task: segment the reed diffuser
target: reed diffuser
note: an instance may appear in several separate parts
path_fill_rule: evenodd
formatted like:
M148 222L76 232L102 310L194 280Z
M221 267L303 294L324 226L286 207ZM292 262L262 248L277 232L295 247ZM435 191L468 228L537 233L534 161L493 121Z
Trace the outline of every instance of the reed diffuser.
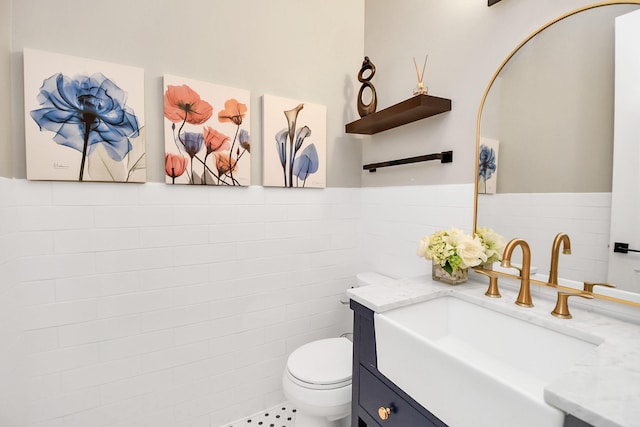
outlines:
M428 95L428 88L424 84L424 73L425 73L428 55L426 55L423 67L421 73L418 67L415 57L413 57L413 60L415 68L418 81L418 86L413 90L413 95Z

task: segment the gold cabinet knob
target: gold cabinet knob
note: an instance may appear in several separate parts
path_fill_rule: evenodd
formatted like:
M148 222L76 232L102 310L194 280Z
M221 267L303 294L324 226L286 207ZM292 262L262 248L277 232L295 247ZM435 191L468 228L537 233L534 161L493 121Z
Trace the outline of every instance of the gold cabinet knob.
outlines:
M381 419L383 420L387 420L389 417L391 413L391 408L381 407L378 410L378 414Z

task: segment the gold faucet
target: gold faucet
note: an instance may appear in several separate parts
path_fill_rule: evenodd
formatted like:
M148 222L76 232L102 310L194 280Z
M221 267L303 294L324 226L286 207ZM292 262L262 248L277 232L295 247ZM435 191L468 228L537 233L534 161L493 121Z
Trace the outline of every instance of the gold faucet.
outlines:
M558 292L556 305L554 309L551 313L553 316L564 319L571 319L572 317L569 311L568 304L568 298L571 296L579 296L583 298L590 299L595 298L591 295L586 293L578 292L580 293L568 292Z
M558 233L553 242L551 254L551 259L549 276L548 280L549 284L554 285L558 285L558 261L560 249L560 245L563 244L563 254L571 254L571 245L569 237L566 233Z
M515 238L508 242L505 247L502 259L501 266L507 268L511 268L511 258L513 250L517 246L521 246L523 254L522 261L522 267L520 271L521 287L515 304L525 307L533 307L530 290L530 264L531 252L527 242L519 238Z

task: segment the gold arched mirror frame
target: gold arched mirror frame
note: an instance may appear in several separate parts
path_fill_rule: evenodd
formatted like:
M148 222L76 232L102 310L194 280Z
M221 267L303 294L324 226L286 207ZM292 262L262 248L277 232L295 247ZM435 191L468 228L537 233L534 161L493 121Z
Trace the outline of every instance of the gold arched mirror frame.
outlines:
M585 11L605 6L616 5L640 5L640 0L610 0L596 3L579 8L564 14L552 20L538 28L515 47L499 66L492 76L483 94L478 110L476 126L476 139L474 201L474 207L473 230L475 233L477 226L478 202L478 185L477 181L479 172L479 165L477 160L479 157L481 122L484 106L490 91L496 80L502 71L513 57L532 39L546 29L567 18ZM637 307L640 307L640 303L596 293L592 293L593 297ZM572 292L577 292L577 290L559 285L551 285L547 282L531 279L531 283L533 283L544 286L549 286ZM495 271L491 273L499 276L518 279L518 276Z

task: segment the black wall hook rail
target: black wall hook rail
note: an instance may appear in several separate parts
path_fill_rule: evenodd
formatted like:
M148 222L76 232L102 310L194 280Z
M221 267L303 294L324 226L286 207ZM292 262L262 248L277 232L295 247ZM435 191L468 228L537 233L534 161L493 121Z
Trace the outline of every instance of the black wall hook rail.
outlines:
M629 252L633 252L640 253L640 250L630 249L629 248L629 244L627 243L615 242L614 245L614 252L619 253L623 253L625 254Z
M369 164L363 166L363 170L369 170L369 172L376 172L377 168L393 166L414 163L435 160L439 159L441 163L449 163L453 162L453 151L444 151L444 152L401 159L384 162L375 163Z

